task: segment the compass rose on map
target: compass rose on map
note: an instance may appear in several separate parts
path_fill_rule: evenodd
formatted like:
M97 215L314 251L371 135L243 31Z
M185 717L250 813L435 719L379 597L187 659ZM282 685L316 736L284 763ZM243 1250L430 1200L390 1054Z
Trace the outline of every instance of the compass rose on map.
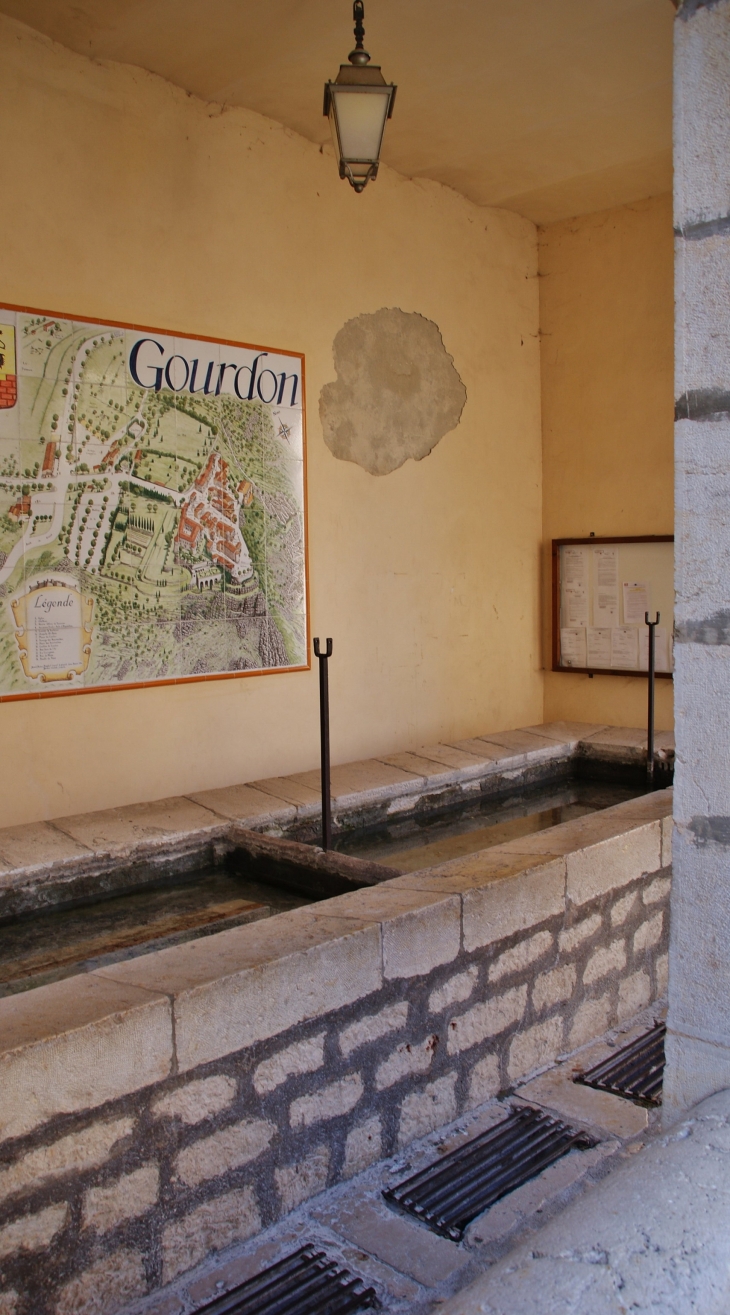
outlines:
M278 436L279 437L289 442L291 431L291 426L286 425L283 421L279 421Z

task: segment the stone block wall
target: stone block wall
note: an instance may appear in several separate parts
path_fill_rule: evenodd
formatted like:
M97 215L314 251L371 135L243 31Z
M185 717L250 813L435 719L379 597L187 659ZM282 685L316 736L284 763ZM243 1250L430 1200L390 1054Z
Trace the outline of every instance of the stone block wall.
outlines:
M677 760L676 764L673 917L664 1112L670 1121L702 1097L730 1085L730 765L730 525L727 508L730 495L730 8L729 0L683 0L675 21L676 422L675 427L676 509L675 712Z
M429 870L271 920L280 927L279 958L259 956L258 968L240 968L245 948L271 928L258 924L143 958L87 978L149 995L149 1002L120 1003L105 1028L117 1026L120 1046L130 1045L123 1028L136 1027L137 1075L126 1065L127 1092L71 1109L67 1095L46 1117L18 1097L43 1073L43 1046L5 1052L4 1138L0 1142L0 1312L24 1315L112 1312L193 1266L209 1252L257 1233L311 1196L509 1087L662 996L666 985L669 886L665 797L653 796ZM68 1056L76 1092L97 1088L98 1069L108 1062L107 1033L94 1024L83 1049L84 1020L78 1017ZM157 971L162 971L174 1004L172 1053L165 1076L152 1081L142 1059L156 1048L167 1055L149 1004ZM317 919L327 952L298 962L291 942ZM27 993L25 1008L49 1006L51 987ZM202 968L214 956L219 970L214 982Z

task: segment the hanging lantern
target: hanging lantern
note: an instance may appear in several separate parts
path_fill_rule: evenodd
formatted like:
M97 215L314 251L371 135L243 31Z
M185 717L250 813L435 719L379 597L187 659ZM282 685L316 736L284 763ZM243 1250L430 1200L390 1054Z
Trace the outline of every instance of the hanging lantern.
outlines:
M364 0L355 0L353 8L355 48L349 55L349 64L341 65L336 81L324 84L324 114L329 118L334 143L338 156L340 178L347 178L357 193L362 192L368 181L376 179L380 153L386 120L391 117L397 86L385 83L380 66L369 65L370 55L363 49L364 27Z

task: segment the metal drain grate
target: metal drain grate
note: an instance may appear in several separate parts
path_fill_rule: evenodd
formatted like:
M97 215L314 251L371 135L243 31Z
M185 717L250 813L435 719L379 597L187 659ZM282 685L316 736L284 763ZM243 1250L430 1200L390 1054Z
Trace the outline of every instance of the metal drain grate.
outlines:
M455 1241L459 1241L469 1223L499 1199L535 1176L574 1147L585 1149L596 1144L592 1138L531 1107L518 1107L501 1123L445 1156L437 1163L383 1193L387 1201L416 1216L435 1231Z
M361 1280L328 1259L325 1253L310 1246L306 1246L200 1309L196 1315L349 1315L378 1305L374 1288L364 1288Z
M574 1080L597 1089L657 1105L661 1103L661 1096L665 1061L664 1040L667 1026L663 1023L659 1023L647 1033L583 1074L577 1075Z

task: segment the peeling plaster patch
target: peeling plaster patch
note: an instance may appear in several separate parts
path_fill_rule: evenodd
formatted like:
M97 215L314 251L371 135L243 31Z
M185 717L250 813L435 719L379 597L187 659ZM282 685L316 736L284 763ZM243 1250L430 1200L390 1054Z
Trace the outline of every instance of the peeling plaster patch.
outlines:
M333 351L337 381L325 385L320 396L320 412L326 444L337 459L353 461L373 475L385 475L397 469L409 459L420 460L429 454L444 435L456 428L466 401L466 389L446 349L437 325L419 314L384 308L372 314L364 314L347 322L334 338Z

